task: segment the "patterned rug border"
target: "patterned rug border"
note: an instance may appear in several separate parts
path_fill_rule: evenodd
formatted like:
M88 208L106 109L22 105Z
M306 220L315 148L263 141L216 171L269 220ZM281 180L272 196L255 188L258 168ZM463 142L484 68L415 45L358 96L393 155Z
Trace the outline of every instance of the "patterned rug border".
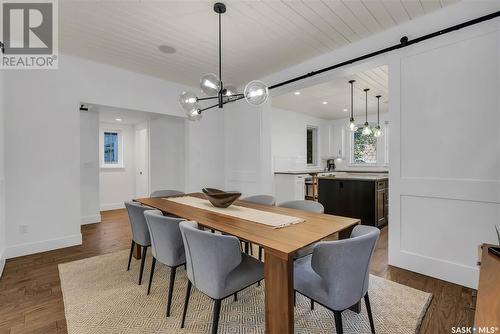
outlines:
M111 252L90 257L73 261L58 264L58 270L59 276L61 283L61 289L63 297L64 308L65 318L66 324L68 325L67 321L68 317L69 319L68 310L66 306L68 302L67 299L67 293L65 293L65 289L62 283L63 279L62 275L61 270L79 263L91 262L97 258L104 259L104 258L117 256L121 253L126 253L128 256L129 250L121 250L119 251ZM370 274L372 276L390 282L390 284L398 285L407 289L427 294L427 299L423 307L417 322L414 334L419 334L420 332L423 321L428 311L433 298L432 293L427 292L390 280L376 275ZM148 258L150 255L148 253ZM382 332L377 332L378 334ZM146 275L146 269L145 272Z

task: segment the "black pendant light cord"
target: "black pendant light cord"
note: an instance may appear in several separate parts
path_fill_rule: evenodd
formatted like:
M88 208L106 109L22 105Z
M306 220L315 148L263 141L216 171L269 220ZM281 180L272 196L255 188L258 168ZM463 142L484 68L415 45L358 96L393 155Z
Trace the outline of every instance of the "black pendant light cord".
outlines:
M377 126L380 126L380 101L381 95L378 95L376 96L377 100Z
M354 84L355 80L350 80L349 82L351 86L350 89L351 87L351 114L350 121L354 121L353 112L353 82Z
M365 126L369 125L368 124L367 117L368 106L367 105L367 99L369 88L365 88L367 89L364 89L365 93Z
M308 73L270 86L269 89L273 89L301 80L338 68L357 62L399 49L436 37L470 26L499 17L500 15L500 11L498 11L493 13L444 29L410 40L405 36L400 39L400 43L386 48L357 57L353 58L349 60L314 71Z

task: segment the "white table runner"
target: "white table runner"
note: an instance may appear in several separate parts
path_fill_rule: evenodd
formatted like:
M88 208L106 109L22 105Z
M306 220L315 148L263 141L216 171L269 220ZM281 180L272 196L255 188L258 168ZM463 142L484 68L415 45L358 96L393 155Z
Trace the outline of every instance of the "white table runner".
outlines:
M236 205L232 205L227 208L218 208L213 206L208 200L190 196L163 198L166 200L194 207L230 216L235 217L270 226L274 228L282 228L294 224L306 221L302 218L301 218L270 212L245 207Z

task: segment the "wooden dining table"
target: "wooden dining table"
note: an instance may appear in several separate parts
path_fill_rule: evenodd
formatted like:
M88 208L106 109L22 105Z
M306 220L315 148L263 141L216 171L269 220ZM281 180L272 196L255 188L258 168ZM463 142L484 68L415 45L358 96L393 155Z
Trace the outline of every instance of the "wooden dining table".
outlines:
M281 334L294 332L294 295L293 266L294 254L297 250L338 232L339 239L348 238L354 226L361 222L357 219L309 212L281 207L261 205L239 200L232 205L240 206L302 218L304 222L280 228L274 228L270 226L207 210L175 202L162 198L141 198L134 200L143 204L188 220L196 221L200 226L226 233L260 246L264 247L265 314L265 325L266 333ZM206 198L202 193L194 193L185 195L201 198Z

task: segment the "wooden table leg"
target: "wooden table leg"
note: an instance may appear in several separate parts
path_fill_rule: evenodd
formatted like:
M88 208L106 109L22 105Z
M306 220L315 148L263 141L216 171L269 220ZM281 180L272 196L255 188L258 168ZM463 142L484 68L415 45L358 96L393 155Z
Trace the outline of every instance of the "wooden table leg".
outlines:
M291 256L285 259L276 255L266 249L265 254L264 272L265 278L265 312L266 334L292 334L294 330L293 272L293 259Z
M353 229L355 225L352 226L343 230L338 233L339 239L345 239L349 238ZM361 312L361 303L359 302L348 308L352 311L359 313Z
M141 259L141 246L137 244L135 246L135 250L133 254L134 258L137 259Z

